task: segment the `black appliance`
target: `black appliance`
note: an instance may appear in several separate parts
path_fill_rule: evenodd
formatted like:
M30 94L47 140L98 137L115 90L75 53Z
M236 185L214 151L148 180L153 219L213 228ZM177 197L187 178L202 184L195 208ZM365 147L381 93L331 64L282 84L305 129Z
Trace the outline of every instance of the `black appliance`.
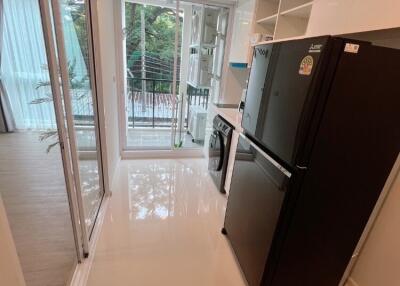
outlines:
M228 200L223 233L227 235L239 263L250 286L260 285L277 286L338 286L392 167L400 151L400 127L399 123L400 97L399 78L400 50L375 46L369 43L326 36L256 46L254 50L242 123L244 131L240 136L236 153L230 193Z
M225 182L231 142L232 132L234 127L224 120L221 116L218 115L213 118L213 131L210 137L209 146L209 162L208 167L211 177L221 193L226 193L224 186Z

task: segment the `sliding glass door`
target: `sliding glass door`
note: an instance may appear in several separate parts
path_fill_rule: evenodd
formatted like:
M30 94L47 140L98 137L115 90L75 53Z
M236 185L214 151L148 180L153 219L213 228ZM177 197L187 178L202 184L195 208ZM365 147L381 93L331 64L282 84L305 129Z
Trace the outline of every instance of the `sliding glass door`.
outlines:
M71 126L68 127L75 131L70 133L75 135L76 154L82 198L83 209L85 216L85 223L89 237L92 232L97 215L104 193L104 189L102 185L101 158L99 143L99 133L97 115L93 65L91 54L88 48L91 46L89 33L90 29L89 25L88 0L59 0L53 2L53 7L55 18L57 15L56 9L60 9L60 23L55 19L56 24L61 24L60 27L56 27L56 34L62 31L64 38L58 37L59 50L62 50L60 41L64 40L65 61L60 61L60 65L64 65L64 74L65 80L69 82L69 89L65 88L64 93L69 92L69 98L64 96L65 101L70 100L64 104L69 104L71 108L70 113L66 113L67 119L71 117ZM63 60L60 52L59 54L60 59ZM59 2L58 6L55 2Z
M127 131L125 138L127 147L134 149L170 149L172 140L171 135L171 127L173 122L176 100L174 93L174 80L179 82L179 58L176 64L178 71L174 79L174 56L176 52L175 38L177 32L179 37L181 32L179 23L183 17L177 13L175 4L166 2L161 5L151 5L138 1L123 1L123 28L125 32L123 46L125 51L124 64L127 70L124 74L126 85L125 109ZM180 51L180 44L176 50ZM175 21L177 16L180 21Z
M80 222L72 210L74 198L70 190L73 183L68 177L69 168L61 142L65 142L62 118L59 111L60 103L60 92L50 84L50 78L55 77L58 81L58 71L50 72L43 32L40 9L37 0L0 0L0 109L4 128L0 130L0 204L4 204L25 282L26 286L37 286L50 285L59 286L67 284L80 256L80 235L75 231ZM10 267L14 267L15 261L9 260ZM2 271L0 275L9 275ZM0 252L1 257L5 254Z
M202 148L204 143L207 114L211 96L218 97L222 71L229 18L229 8L196 3L196 1L153 1L150 6L143 0L119 0L122 2L121 13L123 34L122 39L123 68L125 100L121 102L121 130L125 131L122 137L124 150L162 149L173 150Z
M87 1L81 0L40 0L42 11L42 17L47 18L45 36L49 42L47 47L49 55L56 63L56 68L59 72L61 83L63 105L61 109L62 115L65 121L68 140L67 144L70 155L77 207L80 224L80 230L84 255L89 253L89 242L104 194L101 154L100 150L95 81L93 63L90 20L90 8ZM54 79L52 85L60 85ZM56 51L51 51L53 47Z
M0 0L0 204L4 204L21 265L26 286L68 285L76 265L89 253L90 238L104 193L97 110L95 83L92 52L89 0Z

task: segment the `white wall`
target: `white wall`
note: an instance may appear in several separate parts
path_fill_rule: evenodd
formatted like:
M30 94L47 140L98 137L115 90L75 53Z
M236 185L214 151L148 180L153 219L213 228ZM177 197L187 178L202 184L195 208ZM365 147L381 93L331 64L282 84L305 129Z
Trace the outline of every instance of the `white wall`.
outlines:
M99 45L95 48L99 49L101 64L101 77L102 93L98 94L103 98L105 121L105 134L107 155L108 171L108 178L111 186L120 157L119 144L118 108L118 97L116 81L116 54L114 26L114 0L97 0L98 31L99 37Z
M396 176L393 183L390 188L388 194L364 245L357 261L351 272L347 286L393 286L400 285L400 203L400 170L398 167Z
M15 246L9 226L6 214L1 196L0 197L0 285L15 286L24 286L25 284L19 260L17 254Z
M308 27L307 35L339 34L360 32L364 31L382 29L386 29L400 26L400 0L314 0Z
M246 68L235 68L229 67L226 70L227 82L224 93L220 97L220 103L229 104L239 104L242 97L243 89L247 88L247 80L249 76L250 69Z

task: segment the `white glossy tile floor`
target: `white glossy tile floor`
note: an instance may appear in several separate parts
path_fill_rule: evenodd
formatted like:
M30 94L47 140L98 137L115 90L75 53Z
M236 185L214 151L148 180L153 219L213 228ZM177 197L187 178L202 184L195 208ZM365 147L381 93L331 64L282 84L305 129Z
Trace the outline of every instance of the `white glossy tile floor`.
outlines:
M98 242L87 285L92 286L110 285L167 286L240 286L246 284L227 240L220 232L223 222L226 203L226 197L218 192L207 172L207 164L205 159L180 159L176 160L154 160L122 161L118 179L118 186L113 192Z
M171 144L171 128L161 128L155 129L151 128L129 128L127 138L127 145L129 148L140 149L146 148L147 149L159 149L157 148L165 149L170 148ZM88 150L93 150L95 146L95 133L93 128L82 128L76 131L77 135L77 140L79 148L83 151ZM182 141L182 148L200 148L204 145L200 142L196 143L192 142L192 136L185 131L183 131L180 137L177 133L177 143L179 137Z

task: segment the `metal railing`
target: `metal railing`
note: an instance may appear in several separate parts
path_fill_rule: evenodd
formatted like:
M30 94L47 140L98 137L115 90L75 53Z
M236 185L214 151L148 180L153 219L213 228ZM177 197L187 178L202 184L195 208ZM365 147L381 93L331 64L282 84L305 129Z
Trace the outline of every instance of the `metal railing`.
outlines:
M130 104L127 104L128 120L128 127L149 127L153 128L158 127L171 127L173 115L173 107L172 80L159 79L137 78L127 77L128 89L128 100ZM185 115L185 128L187 125L187 120L189 113L189 105L200 105L207 109L208 103L208 92L200 91L192 88L188 88L188 101L187 112ZM179 93L179 83L178 81L177 93Z

